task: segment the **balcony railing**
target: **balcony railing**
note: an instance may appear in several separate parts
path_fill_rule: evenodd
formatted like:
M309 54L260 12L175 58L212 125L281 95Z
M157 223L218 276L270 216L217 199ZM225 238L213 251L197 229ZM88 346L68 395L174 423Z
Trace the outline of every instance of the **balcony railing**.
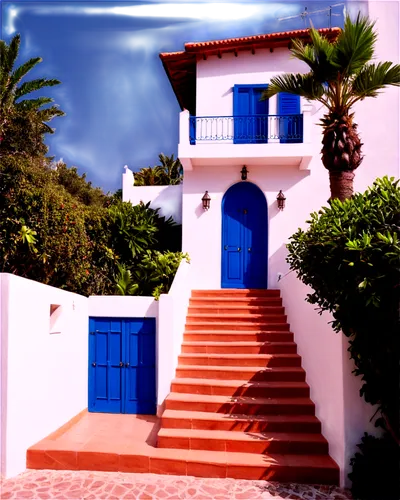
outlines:
M223 141L232 142L236 144L246 144L276 142L287 143L303 143L303 114L297 115L266 115L244 116L222 116L218 117L214 116L202 117L190 116L190 144L195 144L200 141L210 142L219 141Z

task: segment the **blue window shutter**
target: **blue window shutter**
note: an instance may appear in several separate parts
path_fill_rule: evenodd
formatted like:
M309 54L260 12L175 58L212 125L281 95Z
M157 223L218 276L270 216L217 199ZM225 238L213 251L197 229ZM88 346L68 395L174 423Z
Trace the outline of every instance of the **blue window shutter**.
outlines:
M303 118L300 114L300 96L288 93L278 93L278 113L280 116L297 115L286 118L280 118L280 143L298 143L303 141Z
M196 144L196 117L191 115L190 114L189 121L190 127L189 136L191 146Z

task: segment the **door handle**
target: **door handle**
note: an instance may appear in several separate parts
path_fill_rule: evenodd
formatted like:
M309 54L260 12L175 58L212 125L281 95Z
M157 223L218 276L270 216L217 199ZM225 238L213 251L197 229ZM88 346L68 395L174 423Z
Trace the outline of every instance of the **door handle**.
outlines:
M96 367L96 362L92 362L92 366L95 367Z
M119 367L123 367L124 365L123 361L122 363L121 361L119 364Z
M131 364L127 363L126 362L125 367L129 367L130 365Z
M228 250L228 245L225 245L224 248L224 250Z
M249 247L248 250L248 252L251 252L251 247Z
M238 252L241 252L241 247L238 247Z

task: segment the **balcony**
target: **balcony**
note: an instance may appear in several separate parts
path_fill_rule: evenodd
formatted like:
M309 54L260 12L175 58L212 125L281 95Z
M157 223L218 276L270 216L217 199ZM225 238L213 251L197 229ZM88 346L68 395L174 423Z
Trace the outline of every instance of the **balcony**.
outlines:
M180 115L180 139L178 151L178 155L185 169L190 171L194 166L241 165L295 165L302 169L307 170L312 156L311 131L311 106L305 104L302 109L303 113L296 115L219 116L190 116L187 110L182 111Z
M215 117L211 116L201 117L190 117L190 129L189 136L191 145L201 142L225 141L236 144L247 144L284 143L303 143L303 114L299 115L268 115L246 116L227 116Z

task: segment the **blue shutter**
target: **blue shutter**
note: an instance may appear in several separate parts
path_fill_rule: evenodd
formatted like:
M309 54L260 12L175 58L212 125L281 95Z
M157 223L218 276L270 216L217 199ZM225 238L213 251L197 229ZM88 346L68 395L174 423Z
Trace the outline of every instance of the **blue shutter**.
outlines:
M259 143L268 143L268 120L269 100L260 100L263 92L268 86L266 85L261 87L259 86L253 88L253 100L252 98L253 104L253 140L250 142Z
M251 94L252 88L249 86L234 85L234 100L233 105L234 127L234 144L243 144L249 142L249 135L251 135L249 128L249 120L246 118L252 114L251 105Z
M303 117L300 113L300 97L296 95L288 93L278 93L278 114L283 117L280 120L280 143L299 143L303 142Z
M190 119L190 143L191 145L195 145L196 143L196 117L191 115L190 115L189 121Z

